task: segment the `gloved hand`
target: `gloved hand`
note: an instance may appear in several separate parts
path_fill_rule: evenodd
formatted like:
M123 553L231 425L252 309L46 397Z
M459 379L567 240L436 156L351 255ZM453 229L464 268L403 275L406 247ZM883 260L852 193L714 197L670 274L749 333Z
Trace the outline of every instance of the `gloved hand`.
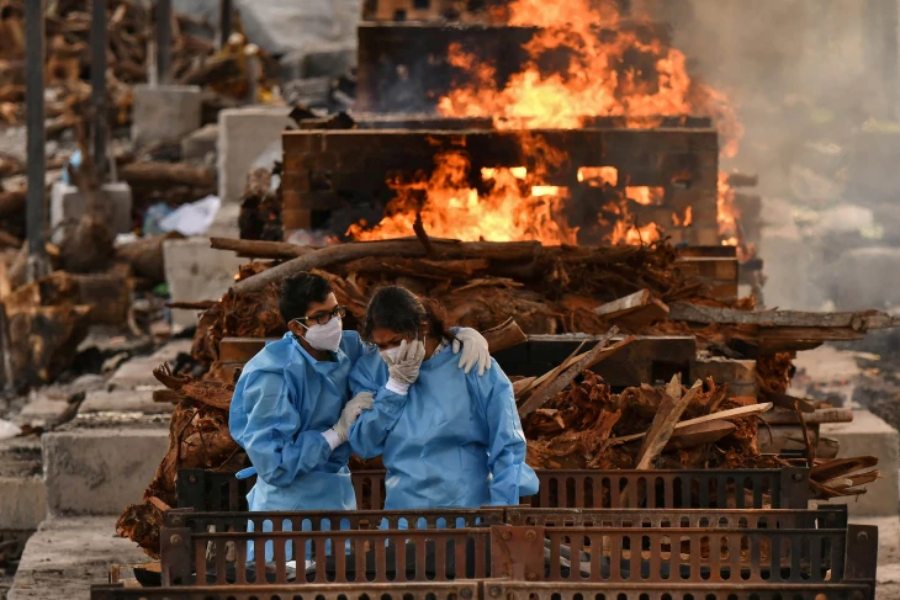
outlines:
M344 407L338 421L332 428L341 442L347 442L350 429L363 410L371 408L373 403L374 398L372 394L368 392L361 392L347 403Z
M374 394L370 392L360 392L349 401L347 405L352 405L360 407L363 410L368 410L372 408L374 401Z
M473 368L477 363L479 376L483 376L492 363L487 340L476 330L471 328L460 328L456 333L451 347L454 354L461 354L458 365L467 375Z
M423 342L418 340L410 342L403 340L396 351L382 351L381 355L388 367L389 375L388 388L399 393L406 393L410 385L417 380L420 368L425 356L425 347Z

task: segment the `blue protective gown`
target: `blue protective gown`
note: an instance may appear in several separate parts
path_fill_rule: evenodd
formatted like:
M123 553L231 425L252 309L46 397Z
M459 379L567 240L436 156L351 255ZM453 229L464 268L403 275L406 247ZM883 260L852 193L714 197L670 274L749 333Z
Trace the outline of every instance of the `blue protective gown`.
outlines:
M288 332L282 339L267 345L246 364L237 383L230 407L229 427L232 437L247 453L258 476L257 481L247 497L250 511L309 510L355 510L355 496L347 464L350 453L349 445L343 444L333 451L321 433L336 424L349 397L348 378L351 367L361 354L362 345L357 332L344 331L340 348L334 355L334 361L317 361Z
M418 379L409 389L408 395L401 395L387 390L388 370L376 348L369 346L356 363L350 375L351 394L368 391L376 393L373 409L363 412L351 429L349 439L353 452L365 458L381 455L387 471L385 509L445 508L519 504L519 497L535 494L539 488L536 474L525 462L526 442L516 407L512 384L494 360L485 376L479 376L474 369L468 376L458 367L456 358L447 346L442 348L422 364Z

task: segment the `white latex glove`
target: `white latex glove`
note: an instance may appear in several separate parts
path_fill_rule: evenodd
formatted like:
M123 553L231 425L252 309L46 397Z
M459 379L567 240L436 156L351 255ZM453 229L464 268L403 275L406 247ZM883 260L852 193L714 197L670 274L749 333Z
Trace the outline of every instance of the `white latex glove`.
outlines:
M372 408L374 401L374 394L370 392L360 392L349 401L347 405L352 405L360 407L363 410L368 410Z
M371 408L373 401L372 393L362 392L347 403L342 410L339 420L332 428L341 443L348 441L349 431L353 424L364 409Z
M408 391L409 386L417 380L420 368L425 356L425 347L423 342L418 340L411 342L403 339L396 353L382 351L381 355L388 367L389 374L388 389L397 393L404 394Z
M460 328L456 333L451 346L454 354L461 354L458 365L466 374L470 373L474 366L478 365L478 375L483 376L492 363L487 340L476 330L471 328Z

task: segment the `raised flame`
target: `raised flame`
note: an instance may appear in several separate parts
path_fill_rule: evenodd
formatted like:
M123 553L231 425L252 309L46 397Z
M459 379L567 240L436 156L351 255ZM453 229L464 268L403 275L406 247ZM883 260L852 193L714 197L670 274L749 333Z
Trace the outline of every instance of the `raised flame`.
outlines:
M550 184L543 176L569 158L560 149L550 147L529 131L535 129L571 129L583 127L597 116L622 117L627 126L636 128L659 127L662 117L711 116L721 132L723 156L734 156L743 131L726 96L688 76L685 54L670 45L664 34L649 21L622 20L615 0L568 0L559 3L542 0L512 0L502 8L492 9L492 20L506 25L539 28L523 48L526 60L518 72L499 78L497 65L480 59L459 44L450 45L448 59L460 77L451 92L438 100L438 113L453 118L490 117L496 129L520 131L521 153L529 159L529 166L482 168L482 185L475 189L469 177L470 165L463 150L438 153L433 174L417 181L390 182L397 195L387 208L385 218L371 229L360 223L351 227L346 234L358 240L410 236L418 213L429 235L467 240L539 240L547 244L577 244L578 228L569 225L564 211L569 189ZM638 215L657 214L666 197L666 188L630 185L614 166L585 166L577 170L577 184L594 188L609 201L598 214L597 224L585 224L585 229L598 225L608 243L645 244L661 239L667 228L690 227L694 220L691 207L664 217L664 223L638 223ZM737 216L727 180L719 180L718 223L723 243L738 244Z
M346 234L356 239L367 240L410 236L418 214L421 214L422 223L429 235L471 241L496 241L537 240L546 245L577 244L577 228L569 228L559 213L567 194L565 188L530 183L525 167L481 169L488 190L481 194L469 185L470 164L466 155L458 150L436 154L434 171L427 179L409 182L393 181L390 186L396 191L396 196L387 207L386 216L373 228L367 229L364 223L351 226Z

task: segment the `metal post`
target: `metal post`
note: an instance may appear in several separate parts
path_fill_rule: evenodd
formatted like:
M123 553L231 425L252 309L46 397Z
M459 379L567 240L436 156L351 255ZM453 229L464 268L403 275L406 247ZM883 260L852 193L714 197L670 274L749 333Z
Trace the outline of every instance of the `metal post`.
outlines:
M26 114L27 136L27 231L29 258L29 278L33 280L41 276L46 262L45 249L45 142L44 77L45 38L44 21L44 0L25 1L26 41Z
M232 0L220 0L220 8L218 38L219 49L223 48L227 45L232 29L233 4Z
M106 80L108 36L107 27L107 0L92 0L92 12L90 36L91 54L91 81L92 91L91 102L93 111L93 161L97 176L96 181L101 184L105 179L106 173L106 151L108 132L108 114Z
M171 58L172 35L171 30L172 8L171 0L156 0L155 24L156 60L158 79L158 83L163 86L169 82Z

